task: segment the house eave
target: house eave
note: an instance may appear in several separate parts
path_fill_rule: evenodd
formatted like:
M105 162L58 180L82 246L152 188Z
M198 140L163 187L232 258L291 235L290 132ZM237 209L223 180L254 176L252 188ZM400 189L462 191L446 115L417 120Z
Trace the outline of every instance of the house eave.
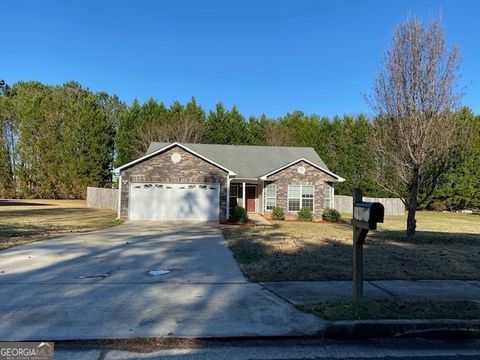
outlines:
M177 146L190 153L202 159L223 170L227 172L232 176L237 174L233 171L204 156L198 153L186 146L182 144L177 142L172 143L167 145L150 153L145 155L130 162L114 169L113 170L114 173L122 170L138 163L165 151L176 146Z
M240 182L245 181L253 181L257 182L261 180L260 178L256 177L233 177L235 178L231 178L232 183L233 182L238 181Z
M335 178L334 182L343 182L346 180L345 179L338 175L304 158L300 158L296 160L283 166L276 169L260 177L261 180L268 180L268 177L273 175L289 167L294 165L299 162L303 161Z

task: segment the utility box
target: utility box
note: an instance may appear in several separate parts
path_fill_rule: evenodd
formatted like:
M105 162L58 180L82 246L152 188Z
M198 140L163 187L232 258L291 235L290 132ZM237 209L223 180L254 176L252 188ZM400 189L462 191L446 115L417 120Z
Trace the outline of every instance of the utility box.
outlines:
M357 201L354 205L354 211L353 218L359 223L365 225L360 227L373 230L377 229L377 223L384 223L384 207L381 203L377 202L369 202Z

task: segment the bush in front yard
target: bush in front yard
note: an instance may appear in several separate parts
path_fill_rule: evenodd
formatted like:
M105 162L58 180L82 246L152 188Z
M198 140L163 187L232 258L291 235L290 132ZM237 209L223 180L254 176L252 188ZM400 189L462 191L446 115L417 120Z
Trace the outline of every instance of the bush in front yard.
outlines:
M328 208L323 210L322 218L324 221L333 222L338 222L341 218L341 214L335 209L330 209Z
M232 210L231 212L229 221L236 222L244 222L244 223L248 222L248 216L246 211L245 208L244 208L240 206L235 206Z
M272 219L275 220L284 220L285 218L284 211L282 208L278 207L274 207L272 210Z
M301 208L298 213L297 218L300 221L312 221L313 219L313 215L312 211L308 208Z

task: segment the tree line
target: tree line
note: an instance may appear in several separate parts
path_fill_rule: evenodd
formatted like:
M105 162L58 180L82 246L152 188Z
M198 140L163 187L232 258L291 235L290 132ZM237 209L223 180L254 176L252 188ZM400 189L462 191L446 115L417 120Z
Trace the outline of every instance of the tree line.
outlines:
M0 97L0 197L7 198L17 197L34 198L81 198L85 196L86 186L110 186L112 179L111 171L115 152L115 136L118 125L118 117L125 107L116 96L111 96L105 93L95 93L83 88L77 82L69 82L61 86L51 86L32 81L15 83L11 88L2 81Z
M371 172L377 157L371 145L374 120L362 114L355 116L346 115L327 118L296 111L277 118L269 118L265 115L245 117L235 106L227 108L221 103L207 113L193 98L185 104L176 101L168 106L152 98L142 103L136 100L128 106L116 96L101 92L93 92L74 82L54 86L32 81L16 83L10 86L0 81L0 198L30 197L39 198L84 198L87 186L109 187L113 185L112 169L143 155L152 141L222 144L313 147L332 171L347 179L336 185L336 193L350 195L352 187L361 187L367 196L392 196L391 192L379 185ZM469 126L475 138L471 145L454 154L456 160L439 180L437 185L422 206L438 209L480 208L480 117L474 115L467 107L458 112L459 119Z

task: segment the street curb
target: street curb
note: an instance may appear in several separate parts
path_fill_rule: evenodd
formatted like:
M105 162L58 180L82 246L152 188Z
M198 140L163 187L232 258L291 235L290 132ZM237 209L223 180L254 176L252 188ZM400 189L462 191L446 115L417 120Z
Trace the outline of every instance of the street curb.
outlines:
M445 319L441 320L376 320L354 321L336 321L329 324L323 332L321 337L326 340L362 340L378 338L410 338L414 337L421 338L439 339L476 338L480 338L480 320L456 320Z
M330 322L326 327L315 334L308 335L268 336L204 337L178 337L174 336L156 337L143 337L112 339L66 340L56 340L55 343L58 348L67 349L99 349L135 351L130 348L136 347L138 342L142 343L141 346L152 346L160 348L186 348L209 345L231 345L247 343L263 345L280 341L283 343L301 341L356 341L378 339L400 339L411 338L449 341L454 340L463 340L480 339L480 320L455 320L446 319L442 320L380 320L336 321Z
M113 339L67 340L54 341L62 349L81 348L104 348L122 350L128 349L131 345L140 341L146 345L150 343L166 348L188 347L212 344L232 344L248 342L258 344L274 343L278 341L284 343L290 341L354 341L374 339L400 339L410 338L442 340L461 340L480 339L480 320L459 320L442 319L438 320L381 320L335 321L331 322L322 330L315 334L307 335L269 336L205 337L178 337L174 336L158 337L145 337Z

